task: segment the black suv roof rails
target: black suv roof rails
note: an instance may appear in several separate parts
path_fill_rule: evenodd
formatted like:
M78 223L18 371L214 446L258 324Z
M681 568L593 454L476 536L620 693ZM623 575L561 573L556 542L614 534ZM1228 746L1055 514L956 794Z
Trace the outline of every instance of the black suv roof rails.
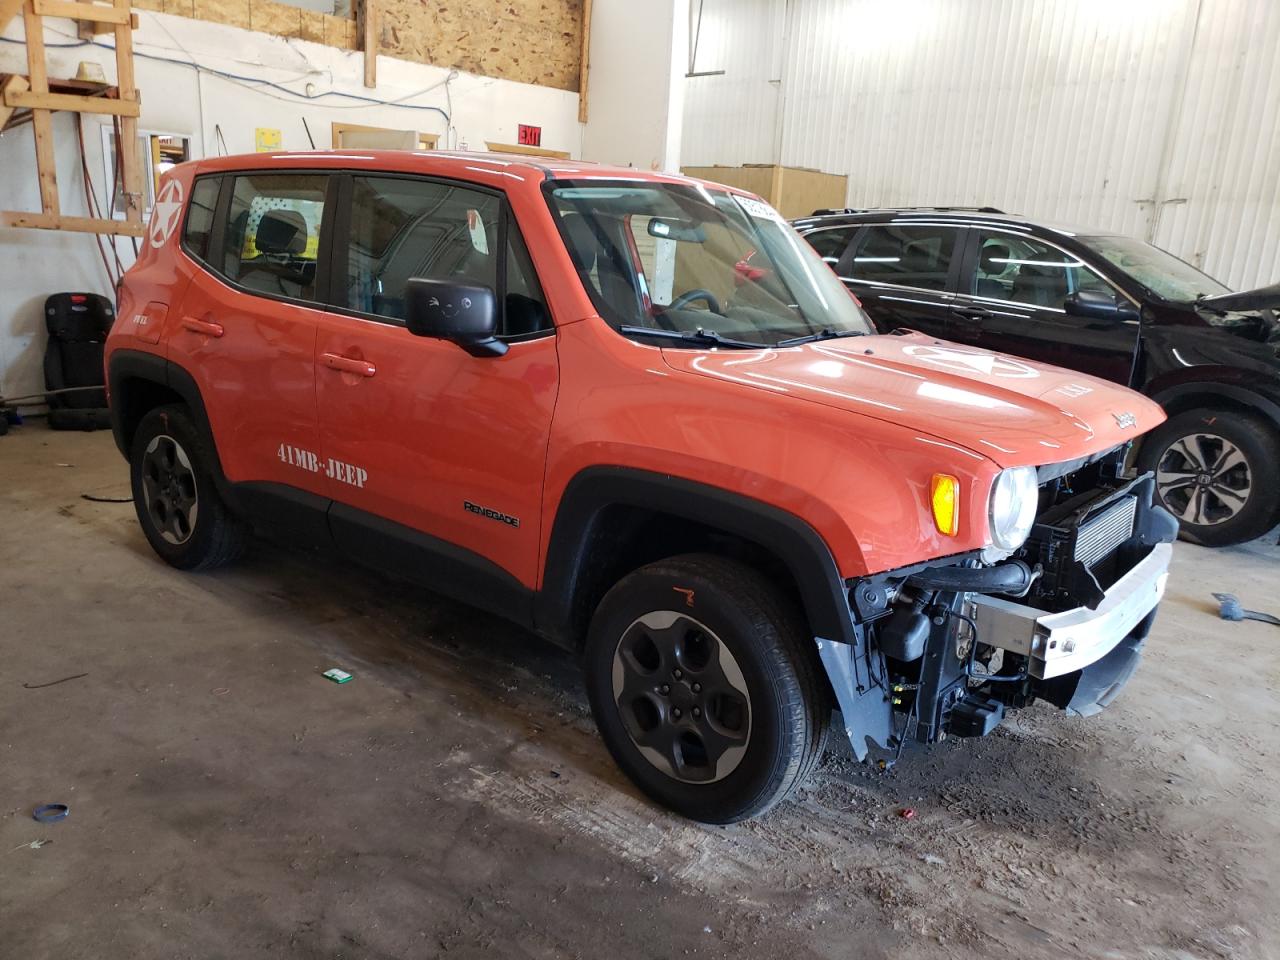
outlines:
M970 212L997 214L1003 214L1007 212L991 206L912 206L910 207L871 208L823 208L814 211L810 216L844 215L871 212L877 209L886 209L900 211Z

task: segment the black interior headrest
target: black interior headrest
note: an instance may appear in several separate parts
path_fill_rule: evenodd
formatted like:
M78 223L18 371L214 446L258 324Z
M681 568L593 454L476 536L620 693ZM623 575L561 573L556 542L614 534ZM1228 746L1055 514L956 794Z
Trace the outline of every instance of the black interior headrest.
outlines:
M1007 260L1011 258L1012 252L1010 247L1002 243L994 242L984 246L980 255L980 268L983 273L992 274L1001 274L1008 268L1008 263L997 263L996 260Z
M299 212L286 209L273 209L264 214L259 223L254 243L259 252L273 254L300 254L306 249L308 235L308 230L305 218Z

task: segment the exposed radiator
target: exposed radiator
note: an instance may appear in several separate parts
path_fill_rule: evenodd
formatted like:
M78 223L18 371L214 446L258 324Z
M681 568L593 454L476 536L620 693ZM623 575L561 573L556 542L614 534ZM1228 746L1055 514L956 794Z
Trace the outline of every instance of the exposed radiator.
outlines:
M1132 536L1137 508L1137 499L1133 496L1126 496L1109 505L1105 509L1083 521L1078 528L1074 551L1074 559L1090 566L1105 558L1122 543Z

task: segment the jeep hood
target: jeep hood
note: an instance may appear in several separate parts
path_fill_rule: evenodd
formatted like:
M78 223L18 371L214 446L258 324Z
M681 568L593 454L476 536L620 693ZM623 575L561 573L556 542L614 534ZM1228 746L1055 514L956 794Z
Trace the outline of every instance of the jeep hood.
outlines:
M663 349L664 360L674 371L729 381L746 387L784 394L888 422L982 454L1003 467L1059 462L1085 456L1134 439L1166 419L1160 407L1134 391L1084 374L935 339L920 333L900 335L866 336L824 341L789 348L754 351Z

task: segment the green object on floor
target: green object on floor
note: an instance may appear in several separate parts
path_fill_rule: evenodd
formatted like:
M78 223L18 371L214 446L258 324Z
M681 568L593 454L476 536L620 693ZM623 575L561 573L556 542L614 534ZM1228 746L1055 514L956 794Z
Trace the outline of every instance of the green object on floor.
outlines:
M353 674L337 668L332 668L323 672L322 676L336 683L341 684L345 683L353 679Z

